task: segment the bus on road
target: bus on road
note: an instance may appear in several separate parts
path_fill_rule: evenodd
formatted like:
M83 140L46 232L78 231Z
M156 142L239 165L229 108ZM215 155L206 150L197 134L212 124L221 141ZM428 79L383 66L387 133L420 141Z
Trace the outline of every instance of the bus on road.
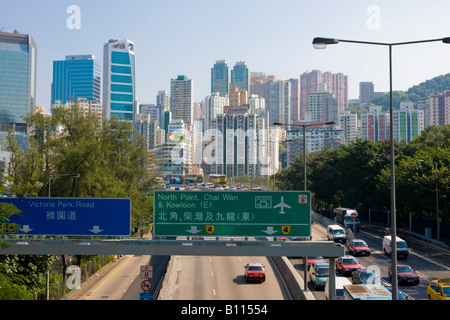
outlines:
M227 180L226 175L222 174L210 174L209 176L209 180L214 186L215 187L222 186L220 187L225 187L227 183Z

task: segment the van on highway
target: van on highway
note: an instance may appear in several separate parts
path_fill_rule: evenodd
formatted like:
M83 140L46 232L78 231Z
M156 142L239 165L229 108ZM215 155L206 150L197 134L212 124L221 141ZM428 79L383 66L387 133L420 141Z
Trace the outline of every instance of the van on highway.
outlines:
M337 276L336 278L335 276L335 288L336 292L335 296L333 296L332 300L344 300L344 286L347 285L352 285L352 282L346 277L341 277ZM326 282L325 289L325 295L327 301L329 298L329 283L330 279L329 278Z
M346 233L344 229L341 226L337 225L328 225L327 228L327 236L328 240L332 240L335 242L339 242L344 244L346 241Z
M397 251L397 257L404 257L406 258L409 254L408 246L404 240L398 237L396 237ZM389 235L390 236L385 236L383 239L382 246L383 250L387 255L391 255L391 248L392 250L391 241L391 236Z

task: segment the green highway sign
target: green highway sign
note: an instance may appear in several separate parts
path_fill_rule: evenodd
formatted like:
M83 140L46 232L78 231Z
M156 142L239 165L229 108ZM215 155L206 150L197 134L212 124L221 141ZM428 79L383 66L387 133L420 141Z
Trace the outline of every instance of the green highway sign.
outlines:
M311 233L311 199L310 192L298 191L155 191L154 198L154 236L242 236L309 237Z

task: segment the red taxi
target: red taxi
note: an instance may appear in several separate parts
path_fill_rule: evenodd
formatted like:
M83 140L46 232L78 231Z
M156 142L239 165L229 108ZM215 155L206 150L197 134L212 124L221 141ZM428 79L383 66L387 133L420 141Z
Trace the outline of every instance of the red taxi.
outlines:
M251 262L253 263L249 263L244 267L245 269L245 276L247 281L249 281L264 282L266 278L264 267L261 263L255 262Z
M352 239L351 241L347 242L347 248L349 252L355 256L358 255L365 255L370 256L371 251L366 242L362 240L358 239Z
M359 269L361 269L361 265L358 263L357 259L352 256L342 256L337 259L336 260L335 264L336 266L336 270L340 272L343 275L347 275L351 274L354 270Z

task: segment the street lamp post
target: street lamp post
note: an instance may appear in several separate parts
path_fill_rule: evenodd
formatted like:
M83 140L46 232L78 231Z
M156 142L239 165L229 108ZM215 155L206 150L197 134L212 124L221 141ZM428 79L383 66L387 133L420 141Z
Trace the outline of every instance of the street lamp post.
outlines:
M50 199L51 195L51 179L57 177L68 176L76 178L78 178L81 176L78 174L56 174L54 175L49 175L48 178L48 196Z
M391 235L393 242L391 254L392 262L392 299L397 301L398 297L397 261L396 234L396 228L395 179L395 156L394 149L393 126L393 101L392 78L392 47L395 46L433 42L442 42L448 44L450 43L450 37L435 39L404 42L390 43L372 42L366 41L346 40L338 39L318 37L314 38L312 43L315 49L324 49L328 45L337 44L341 42L348 43L365 44L372 45L387 46L389 50L389 76L390 110L390 147L391 157L390 161L391 179Z
M275 122L274 121L273 125L278 126L295 126L300 127L300 125L303 129L303 140L304 172L304 191L307 191L307 183L306 158L306 128L308 127L322 125L333 125L336 123L334 122L320 122L308 123L290 124L286 124ZM307 283L308 276L307 269L307 256L303 257L304 271L304 286L306 292L308 290Z
M303 148L304 172L304 191L307 191L307 185L306 178L307 180L306 161L306 128L308 127L322 125L333 125L336 123L334 122L320 122L310 123L290 124L286 124L275 122L274 121L273 125L278 126L298 126L303 128Z

